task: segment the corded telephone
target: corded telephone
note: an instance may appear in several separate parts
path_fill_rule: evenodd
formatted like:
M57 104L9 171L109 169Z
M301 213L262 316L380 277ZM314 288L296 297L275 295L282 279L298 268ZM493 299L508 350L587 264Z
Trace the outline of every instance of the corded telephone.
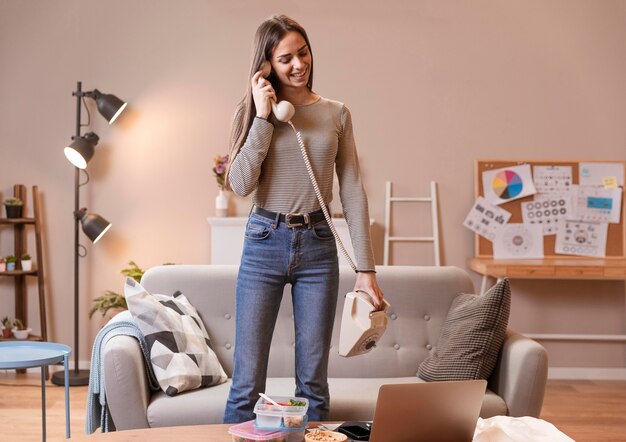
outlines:
M391 305L383 299L383 310L375 311L370 295L362 291L346 293L340 332L339 355L347 357L368 353L383 335L387 325L387 318L386 313ZM300 132L296 129L291 120L295 113L295 107L289 102L284 100L277 103L272 99L272 111L276 119L290 125L296 136L304 162L317 198L327 222L339 247L352 269L356 272L357 268L344 246L337 232L322 195L308 157L307 151ZM271 72L271 64L266 59L261 68L263 77L267 78Z
M295 113L295 109L293 105L289 102L284 100L277 103L272 99L272 111L277 120L290 124L291 119ZM270 62L266 60L262 65L262 74L265 79L270 75L271 71L271 66Z

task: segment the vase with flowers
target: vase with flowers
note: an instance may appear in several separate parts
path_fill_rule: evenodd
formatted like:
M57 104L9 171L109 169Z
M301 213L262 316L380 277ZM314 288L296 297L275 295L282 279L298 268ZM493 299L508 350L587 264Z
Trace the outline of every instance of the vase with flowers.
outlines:
M216 178L219 189L219 191L215 201L216 216L220 217L224 217L228 216L228 211L229 199L228 192L226 189L226 172L229 159L229 155L217 155L214 159L214 166L212 169L213 173Z

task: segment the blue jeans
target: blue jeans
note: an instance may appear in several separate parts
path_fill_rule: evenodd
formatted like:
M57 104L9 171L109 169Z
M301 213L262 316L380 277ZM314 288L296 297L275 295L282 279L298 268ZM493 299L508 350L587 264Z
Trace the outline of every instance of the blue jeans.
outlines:
M326 221L320 221L310 228L306 226L289 228L283 223L252 213L248 221L237 283L236 302L236 330L233 378L224 416L224 423L236 423L254 419L253 407L259 398L258 393L265 391L270 345L285 285L291 284L295 329L296 396L309 399L308 418L312 421L323 421L329 418L329 393L327 380L328 358L337 301L339 276L336 244Z

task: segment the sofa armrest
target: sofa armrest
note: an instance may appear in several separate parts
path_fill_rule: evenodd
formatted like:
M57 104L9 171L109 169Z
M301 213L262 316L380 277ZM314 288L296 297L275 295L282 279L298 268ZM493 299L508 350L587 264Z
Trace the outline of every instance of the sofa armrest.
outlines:
M141 350L137 340L130 336L121 335L110 338L104 349L103 356L105 390L108 407L115 426L116 430L123 430L149 428L147 417L147 409L150 398L149 384Z
M526 416L539 417L542 406L547 378L548 366L548 358L546 349L535 341L511 330L507 330L505 341L497 364L489 381L489 388L505 400L508 410L508 415L513 417Z

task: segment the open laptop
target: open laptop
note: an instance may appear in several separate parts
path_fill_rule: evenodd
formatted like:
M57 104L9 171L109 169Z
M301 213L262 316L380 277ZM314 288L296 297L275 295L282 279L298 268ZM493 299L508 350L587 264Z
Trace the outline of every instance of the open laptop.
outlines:
M486 380L472 380L468 381L451 381L382 385L379 390L373 422L371 428L370 442L471 442L473 437L486 389L487 384Z

